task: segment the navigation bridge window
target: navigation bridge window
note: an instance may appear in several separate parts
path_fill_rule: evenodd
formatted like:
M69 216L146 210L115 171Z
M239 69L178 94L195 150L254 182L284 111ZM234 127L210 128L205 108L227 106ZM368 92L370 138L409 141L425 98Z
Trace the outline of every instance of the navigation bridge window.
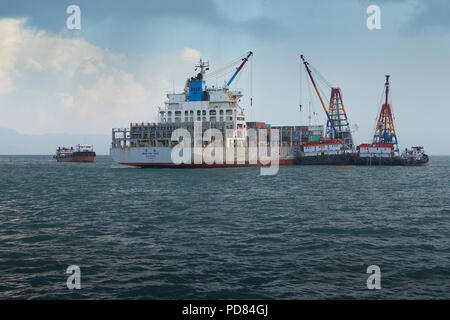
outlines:
M216 110L211 110L209 111L210 121L212 122L216 122Z
M165 112L164 111L160 111L160 120L161 122L165 122L167 121Z
M181 121L181 111L175 111L175 123L180 123Z
M227 109L226 112L226 121L233 121L233 110L229 109Z

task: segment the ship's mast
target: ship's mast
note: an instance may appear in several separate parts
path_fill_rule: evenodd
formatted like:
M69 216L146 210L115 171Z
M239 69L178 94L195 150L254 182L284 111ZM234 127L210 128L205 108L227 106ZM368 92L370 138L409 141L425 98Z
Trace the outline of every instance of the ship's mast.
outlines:
M209 61L203 61L200 57L199 64L195 65L195 71L197 71L200 67L200 71L199 74L201 75L201 79L200 80L204 79L204 76L205 72L209 70Z
M395 151L398 152L398 143L395 128L392 111L389 102L389 89L390 85L389 81L390 75L386 75L385 88L385 102L382 106L377 122L377 124L373 140L373 144L390 144L395 145Z
M329 108L329 114L332 121L337 134L336 138L343 139L347 148L352 149L354 148L353 138L352 136L348 119L343 102L342 95L340 88L332 88L331 91L330 101ZM327 127L328 131L329 131L330 127Z

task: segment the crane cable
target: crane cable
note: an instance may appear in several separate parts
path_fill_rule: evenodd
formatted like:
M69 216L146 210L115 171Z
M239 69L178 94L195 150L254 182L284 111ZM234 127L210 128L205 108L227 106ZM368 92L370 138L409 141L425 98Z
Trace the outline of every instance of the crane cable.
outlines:
M236 71L235 70L230 68L235 66L242 61L242 60L245 56L246 55L241 55L241 56L235 59L228 63L224 66L216 70L212 71L206 75L205 74L205 78L215 78L229 74L230 74Z
M302 110L302 63L300 60L299 69L299 103L300 113Z
M383 89L380 98L379 102L378 107L377 113L375 119L375 123L374 127L375 129L373 135L372 141L375 142L373 139L375 138L375 134L377 133L378 129L378 123L379 115L381 112L383 102L383 98L385 94L385 86L383 86Z
M397 130L394 129L395 134L396 138L397 148L399 149L398 145L399 137L399 132L396 121L394 109L392 95L392 88L390 88L389 92L388 101L389 104L389 100L390 100L390 104L392 117L393 125L394 128L397 128ZM390 99L389 98L390 96Z
M315 73L316 77L316 79L317 79L321 80L330 90L332 87L332 86L320 72L309 63L309 66L311 70Z
M317 86L319 90L323 97L331 96L330 95L332 86L320 72L310 64L309 65L310 69L312 70L314 74L316 79L320 81L317 81ZM320 84L320 83L324 84L327 88L327 92L326 93L323 88ZM330 93L328 93L329 90Z
M309 97L309 114L308 118L309 120L308 125L311 126L311 112L313 108L314 110L314 103L312 97L313 96L312 92L311 85L310 81L305 81L307 82ZM314 119L314 123L317 124L316 112L313 111ZM305 74L307 78L307 72L305 68Z
M250 105L252 108L253 104L253 59L251 59L250 64Z

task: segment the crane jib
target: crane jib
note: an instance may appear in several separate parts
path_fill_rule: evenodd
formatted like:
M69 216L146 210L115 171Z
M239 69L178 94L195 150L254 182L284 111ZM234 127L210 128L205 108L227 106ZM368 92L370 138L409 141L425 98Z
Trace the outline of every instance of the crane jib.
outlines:
M232 82L235 78L239 72L243 67L250 57L251 55L252 57L253 53L254 52L250 51L247 56L247 57L242 59L243 61L239 67L237 68L235 72L226 85L227 88Z
M308 66L308 62L305 60L303 55L300 56L300 57L304 64L307 72L309 76L315 90L318 96L322 106L326 114L328 122L329 122L332 128L335 137L338 137L337 132L332 119L331 118L327 110L320 94L313 77L311 71Z

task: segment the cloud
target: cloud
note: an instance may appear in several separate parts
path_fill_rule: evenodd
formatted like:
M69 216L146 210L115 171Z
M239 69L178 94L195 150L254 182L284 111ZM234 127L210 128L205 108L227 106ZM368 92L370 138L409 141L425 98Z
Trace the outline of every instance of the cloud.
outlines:
M60 98L61 105L68 111L73 107L74 103L74 98L71 94L62 92L59 92L55 94L55 95Z
M77 73L94 73L106 68L104 60L116 61L121 58L104 49L92 45L81 39L66 39L61 37L48 35L45 32L25 27L26 19L0 19L0 44L2 49L0 52L0 67L2 79L12 81L24 71L30 71L56 73L73 77Z
M184 78L193 72L193 66L200 56L200 51L187 47L172 53L144 57L139 61L133 60L122 54L92 44L81 38L70 38L28 27L25 19L0 19L0 106L0 127L12 128L25 133L38 134L52 132L93 133L109 133L112 127L125 126L130 122L155 121L157 116L157 106L162 106L166 97L164 93L173 88L177 80L177 91L184 83ZM132 62L139 71L140 80L131 72L126 69Z
M431 1L424 1L419 3L413 2L416 9L408 24L405 27L410 30L417 32L432 31L438 30L442 31L450 28L450 2L447 0L433 0Z
M146 0L117 1L103 0L77 0L76 4L81 8L82 20L82 30L87 30L95 26L97 32L104 33L114 29L126 29L130 33L153 29L158 22L163 21L168 28L178 25L180 21L190 25L210 28L216 30L230 32L230 30L243 34L265 38L268 37L277 38L285 35L286 30L277 22L264 16L264 0L243 1L235 0L231 3L227 1L197 0L190 1L180 0L154 0L150 1ZM16 0L2 4L2 9L0 13L0 17L28 17L30 24L38 28L58 32L65 28L66 9L69 5L74 4L72 0L39 0L39 5L31 6L29 0ZM96 32L91 29L89 32Z
M183 58L187 61L192 62L196 62L199 60L200 56L200 52L197 50L190 48L184 48L183 53Z
M16 63L17 55L21 48L20 37L19 33L20 25L23 21L14 19L1 19L0 24L0 94L14 90L14 67Z
M401 30L402 34L415 35L439 31L444 32L450 28L450 1L446 0L430 0L426 1L412 0L360 0L364 5L377 4L389 6L382 10L395 10L400 18L405 17ZM393 9L393 6L397 6L399 8Z
M80 38L65 38L27 27L24 19L0 19L0 101L0 111L3 115L0 119L0 126L10 127L31 133L63 131L86 131L96 133L109 131L111 124L130 117L132 113L141 114L150 110L150 91L134 79L134 76L121 68L124 63L124 56L93 45Z

